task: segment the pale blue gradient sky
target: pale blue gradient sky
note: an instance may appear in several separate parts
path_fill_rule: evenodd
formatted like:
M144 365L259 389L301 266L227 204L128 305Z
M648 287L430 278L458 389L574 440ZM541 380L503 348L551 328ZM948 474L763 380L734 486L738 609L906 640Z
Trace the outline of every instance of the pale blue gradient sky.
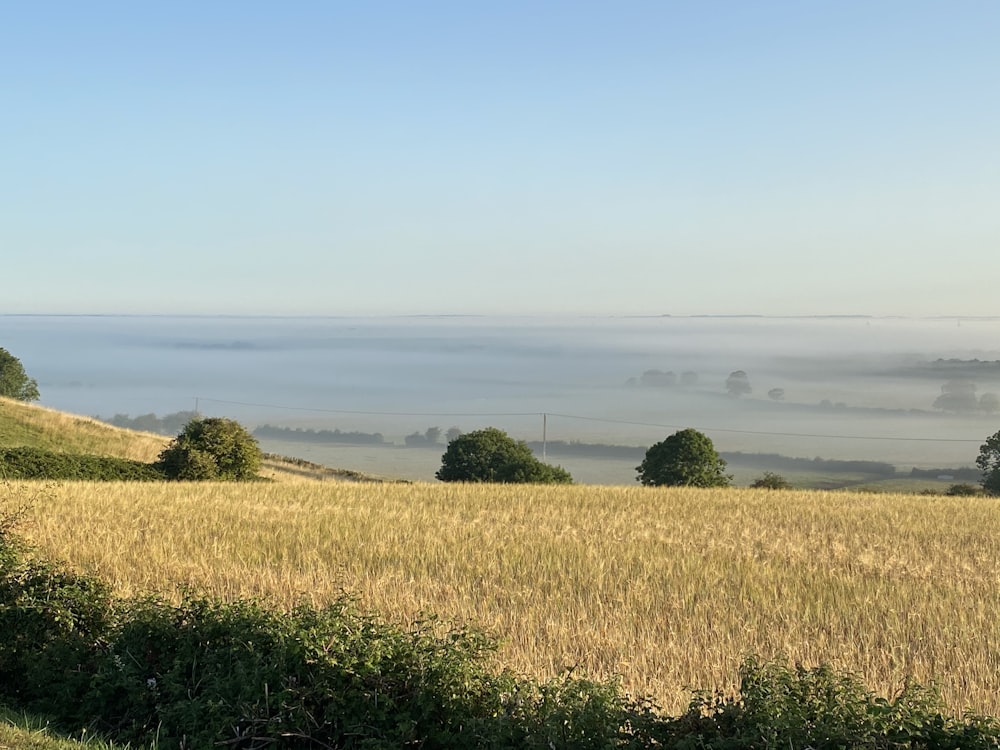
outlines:
M1000 266L1000 4L996 0L787 2L522 0L434 2L39 2L0 5L0 313L125 313L358 314L462 313L995 315Z

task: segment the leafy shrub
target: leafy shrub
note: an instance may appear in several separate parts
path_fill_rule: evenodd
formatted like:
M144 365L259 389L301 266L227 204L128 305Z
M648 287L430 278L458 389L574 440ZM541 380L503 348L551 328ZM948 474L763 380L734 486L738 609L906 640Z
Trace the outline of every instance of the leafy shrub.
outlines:
M710 438L699 431L690 428L676 432L648 449L642 462L636 469L638 482L646 486L669 486L720 487L729 486L732 476L724 474L727 462L718 455Z
M40 396L36 380L28 376L20 360L4 348L0 348L0 396L27 402L39 400Z
M451 482L522 483L564 484L573 482L567 470L538 461L525 442L515 440L498 428L490 427L460 435L450 441L442 458L442 465L435 475L440 481Z
M755 480L750 486L752 488L775 489L773 490L791 489L792 485L782 476L773 472L765 471L763 475Z
M112 621L112 602L107 585L93 578L77 574L59 565L28 556L26 547L13 533L17 512L0 512L0 661L0 701L16 706L40 708L44 711L59 709L63 701L73 701L86 678L87 671L81 668L93 655L96 645L106 633Z
M948 717L936 692L909 682L894 700L874 696L854 675L822 666L810 669L797 664L793 669L777 663L762 664L750 658L741 666L739 695L727 696L719 692L696 691L687 712L676 719L665 721L657 738L665 745L683 750L734 750L764 748L811 748L815 750L924 748L977 750L997 747L1000 725L994 720L970 716L963 720Z
M82 454L61 453L35 447L21 446L9 448L0 448L0 476L10 479L33 479L111 481L163 481L164 475L151 464L123 458Z
M948 496L972 496L981 494L981 489L974 485L967 483L951 484L945 493Z
M261 465L262 455L257 440L236 421L223 418L192 419L177 437L161 452L156 465L168 479L185 480L247 480L254 479Z

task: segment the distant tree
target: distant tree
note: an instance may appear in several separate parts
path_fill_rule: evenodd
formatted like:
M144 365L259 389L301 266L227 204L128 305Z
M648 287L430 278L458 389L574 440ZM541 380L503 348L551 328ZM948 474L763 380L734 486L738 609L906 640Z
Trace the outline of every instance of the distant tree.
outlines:
M446 482L531 483L572 483L572 477L562 468L543 463L536 458L525 442L515 440L500 429L490 427L461 435L450 441L442 458L442 464L436 475L437 479Z
M29 378L20 360L4 348L0 348L0 396L26 402L37 401L40 397L37 382L33 379Z
M447 430L446 435L446 441L449 443L457 438L462 435L462 430L456 426L452 426Z
M970 412L979 410L980 402L976 395L977 386L974 382L967 380L951 380L941 386L941 394L933 403L934 408L954 412Z
M726 389L730 396L735 397L739 397L745 394L750 394L752 390L748 376L746 372L741 370L731 372L726 381Z
M750 488L758 488L778 490L787 489L791 489L792 485L782 476L773 472L765 471L763 475L750 484Z
M676 384L677 380L677 376L674 372L670 371L665 372L657 369L651 369L643 372L639 380L639 384L645 387L670 387Z
M980 488L968 483L958 483L950 486L945 493L948 496L972 496L980 494Z
M994 414L1000 411L1000 398L997 394L990 392L982 393L979 399L979 409L988 414Z
M416 447L425 446L427 443L425 436L418 432L415 432L404 437L404 444L409 447Z
M430 427L422 434L418 432L405 436L404 443L409 447L432 447L437 444L441 434L441 429L438 427Z
M692 387L698 383L698 373L691 371L683 371L680 377L680 384L684 387Z
M180 433L160 454L157 465L167 478L179 480L248 480L254 478L261 465L262 455L256 439L236 421L223 418L202 418L191 420Z
M780 401L784 400L785 394L784 389L780 388L774 388L768 391L768 397L776 401Z
M982 472L981 486L987 495L1000 495L1000 431L988 438L980 448L980 453L976 460L976 464Z
M675 486L716 487L729 486L732 477L725 474L726 463L716 451L710 438L698 431L690 428L675 433L647 450L644 460L636 469L638 482L648 486Z

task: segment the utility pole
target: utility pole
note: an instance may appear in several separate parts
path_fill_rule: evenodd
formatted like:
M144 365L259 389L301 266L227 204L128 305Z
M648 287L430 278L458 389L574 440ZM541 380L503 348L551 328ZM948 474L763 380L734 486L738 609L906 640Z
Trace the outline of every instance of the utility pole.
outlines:
M543 461L544 463L547 459L547 413L543 413L543 437L542 444Z

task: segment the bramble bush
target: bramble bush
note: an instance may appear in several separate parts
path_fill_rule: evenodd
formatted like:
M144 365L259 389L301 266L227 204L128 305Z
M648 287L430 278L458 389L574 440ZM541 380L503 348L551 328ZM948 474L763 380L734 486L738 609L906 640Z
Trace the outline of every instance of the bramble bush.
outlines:
M34 447L20 446L0 449L0 477L14 479L86 480L91 481L163 481L166 477L154 465L130 459L96 455L61 453Z

